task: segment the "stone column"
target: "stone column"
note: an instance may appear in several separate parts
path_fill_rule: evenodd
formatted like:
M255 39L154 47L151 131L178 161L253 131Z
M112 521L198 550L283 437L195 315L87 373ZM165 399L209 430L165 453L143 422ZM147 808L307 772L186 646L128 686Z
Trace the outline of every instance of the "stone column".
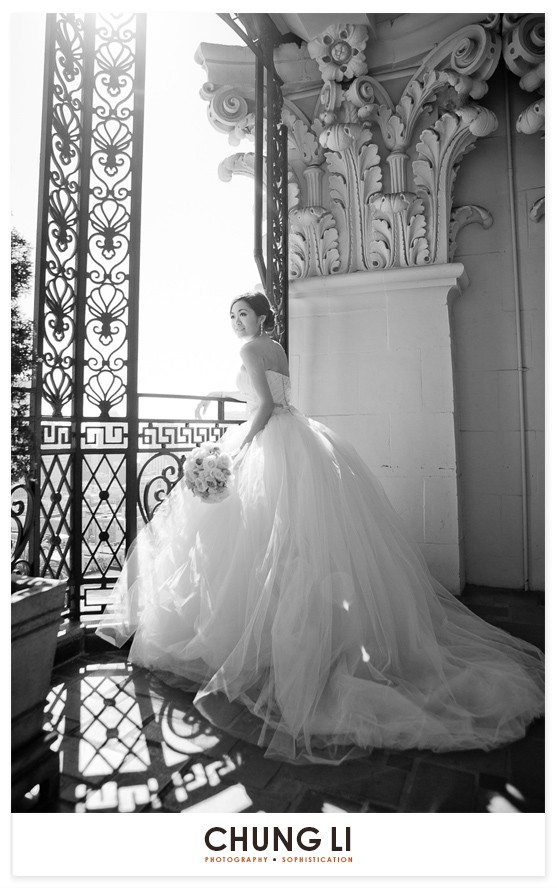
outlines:
M391 501L422 550L433 575L453 593L459 595L465 583L462 553L462 523L459 512L459 471L455 423L456 415L450 310L451 301L468 284L463 264L453 263L424 267L398 268L305 278L290 285L290 350L295 404L305 413L321 421L349 439L382 483Z

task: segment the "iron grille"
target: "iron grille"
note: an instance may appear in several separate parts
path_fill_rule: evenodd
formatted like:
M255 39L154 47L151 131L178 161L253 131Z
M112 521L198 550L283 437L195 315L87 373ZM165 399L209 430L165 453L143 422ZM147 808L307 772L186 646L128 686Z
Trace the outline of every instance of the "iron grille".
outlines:
M94 622L102 611L139 524L148 520L181 476L186 452L203 441L217 441L231 424L243 421L225 414L225 399L217 399L217 416L207 420L139 418L137 382L138 309L146 14L52 13L47 15L35 304L37 368L34 381L33 418L37 457L36 482L16 485L12 492L12 569L69 581L70 616ZM265 159L273 181L266 194L268 250L261 268L267 293L278 311L277 336L286 348L287 319L286 194L286 131L280 120L282 97L272 64L266 68L267 149ZM262 201L264 151L261 137L257 191ZM187 394L186 403L200 398ZM263 111L258 118L262 134ZM268 49L259 58L269 59Z

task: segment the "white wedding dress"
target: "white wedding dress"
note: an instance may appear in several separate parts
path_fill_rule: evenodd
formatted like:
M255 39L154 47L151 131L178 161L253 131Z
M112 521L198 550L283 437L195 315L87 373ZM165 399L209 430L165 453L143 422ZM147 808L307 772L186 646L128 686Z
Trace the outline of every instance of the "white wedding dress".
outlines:
M431 577L417 545L408 536L378 482L351 445L321 424L306 417L290 405L290 379L276 371L265 371L276 406L270 421L251 443L232 483L232 494L220 504L208 505L179 484L136 539L98 633L119 646L135 631L129 660L172 679L172 683L199 689L195 699L202 709L205 696L219 691L249 708L260 720L259 742L270 757L302 762L337 762L381 746L394 749L424 747L439 751L475 748L488 749L522 737L530 720L543 713L543 656L535 647L481 620ZM253 416L258 401L247 371L241 369L238 383ZM246 425L229 430L220 443L224 450L235 450L246 435Z

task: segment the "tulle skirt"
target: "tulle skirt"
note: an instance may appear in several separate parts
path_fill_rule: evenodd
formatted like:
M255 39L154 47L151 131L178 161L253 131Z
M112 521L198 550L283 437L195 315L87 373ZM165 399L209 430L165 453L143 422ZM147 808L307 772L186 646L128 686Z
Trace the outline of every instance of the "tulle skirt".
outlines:
M220 693L248 708L258 719L257 741L271 757L297 762L336 762L377 749L429 748L436 751L491 748L522 737L529 722L543 712L543 655L532 645L507 634L473 614L431 576L417 545L410 539L376 479L351 445L321 424L289 408L276 413L252 443L232 482L232 494L220 504L210 505L195 497L180 483L134 544L98 633L119 646L135 631L130 661L161 673L169 682L198 690L195 702L202 709L209 695ZM246 425L229 431L221 441L224 450L234 451L246 435Z

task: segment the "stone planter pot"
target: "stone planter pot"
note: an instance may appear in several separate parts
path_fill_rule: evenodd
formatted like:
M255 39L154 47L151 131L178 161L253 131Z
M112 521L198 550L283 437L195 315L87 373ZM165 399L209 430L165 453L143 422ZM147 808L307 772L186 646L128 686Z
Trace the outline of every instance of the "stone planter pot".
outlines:
M12 751L17 750L43 735L44 707L49 690L59 628L67 583L61 581L12 575L11 617L12 627L11 656L12 716Z

